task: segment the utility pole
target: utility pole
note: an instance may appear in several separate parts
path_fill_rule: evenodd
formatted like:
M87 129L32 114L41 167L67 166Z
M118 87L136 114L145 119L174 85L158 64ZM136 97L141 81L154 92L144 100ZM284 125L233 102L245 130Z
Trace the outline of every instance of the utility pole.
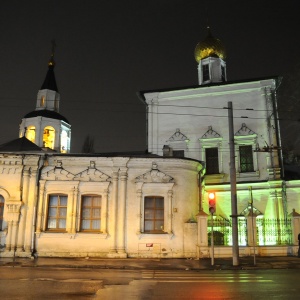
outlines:
M235 154L234 139L234 134L233 129L234 131L233 120L233 113L232 102L228 102L228 111L229 131L229 135L230 157L230 173L231 195L231 210L232 216L231 214L232 220L232 246L233 266L239 266L239 256L238 233L238 226L237 203L236 180Z

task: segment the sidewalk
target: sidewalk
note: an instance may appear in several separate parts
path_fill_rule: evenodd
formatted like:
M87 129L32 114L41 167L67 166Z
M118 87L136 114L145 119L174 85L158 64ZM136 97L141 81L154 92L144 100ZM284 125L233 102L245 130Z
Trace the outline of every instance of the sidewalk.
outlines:
M239 257L239 266L233 266L232 258L215 258L213 267L211 264L211 258L195 259L153 259L135 258L119 259L81 258L38 258L34 259L24 258L0 258L0 267L4 266L11 267L33 267L78 268L109 269L128 269L137 270L141 269L160 270L200 270L204 269L209 270L239 270L262 269L300 269L300 258L294 256L282 257L265 257L257 256L255 266L253 257Z

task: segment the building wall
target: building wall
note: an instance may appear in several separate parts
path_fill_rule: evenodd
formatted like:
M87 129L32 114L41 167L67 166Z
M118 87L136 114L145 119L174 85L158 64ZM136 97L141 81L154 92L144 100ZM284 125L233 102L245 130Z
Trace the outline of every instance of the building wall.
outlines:
M229 147L228 106L228 101L233 102L234 134L238 132L244 124L254 133L242 132L235 136L237 149L239 144L247 144L251 142L253 149L267 145L278 146L276 135L272 99L275 89L275 79L265 80L213 86L202 86L198 88L159 92L146 93L145 98L148 105L148 151L163 156L163 146L168 144L172 147L177 145L168 139L178 130L188 138L185 142L185 157L205 161L203 141L200 140L210 127L220 136L219 146L220 171L225 176L223 182L228 182L230 154ZM269 168L280 168L277 151L262 155L254 152L254 161L257 173L245 178L237 178L238 181L246 181L268 180L270 176ZM239 174L239 156L236 148L236 168Z
M184 159L168 158L93 157L87 157L67 155L1 155L1 170L0 177L1 187L0 194L5 196L5 204L14 204L15 208L9 210L6 205L5 219L7 223L6 236L6 250L1 252L1 256L12 256L16 249L16 256L29 256L34 253L39 256L67 256L129 257L154 255L158 251L168 257L182 257L187 253L196 252L197 234L196 228L186 229L186 223L195 223L199 205L198 175L202 167L198 161ZM82 212L81 207L81 200L83 195L101 195L101 229L96 232L81 232L80 221ZM144 224L144 200L145 196L159 196L164 197L164 224L162 233L145 233ZM48 228L49 208L49 195L63 195L68 197L66 216L66 228L62 230L52 230ZM8 161L10 167L14 162L14 172L4 173ZM191 232L189 236L184 239L185 230Z

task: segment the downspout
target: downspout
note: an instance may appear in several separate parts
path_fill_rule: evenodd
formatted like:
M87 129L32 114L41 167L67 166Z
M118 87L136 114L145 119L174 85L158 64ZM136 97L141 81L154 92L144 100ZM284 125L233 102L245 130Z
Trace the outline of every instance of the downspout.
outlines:
M25 155L22 155L22 168L20 182L20 200L22 203L23 199L23 179L25 166L24 165L24 159Z
M23 179L25 166L24 165L24 160L25 156L23 153L22 158L22 168L20 182L20 200L21 204L18 216L18 225L16 229L16 234L14 244L14 254L13 258L15 261L15 257L17 249L18 243L18 239L20 223L21 217L20 219L21 213L21 209L23 202Z
M36 193L33 210L32 227L31 247L32 251L31 256L34 257L35 257L36 249L36 234L35 236L36 226L37 216L36 211L37 213L37 207L39 196L40 190L39 186L40 186L39 182L41 177L41 173L44 166L44 164L47 159L47 154L46 154L39 156L38 167L38 171L36 183Z
M271 92L273 111L274 115L274 119L276 136L277 141L278 145L277 154L278 152L279 163L281 170L281 177L283 180L284 176L284 170L283 161L282 148L280 132L279 125L278 112L277 105L277 101L276 92L280 85L282 80L281 76L280 78L277 78L276 83L276 87L272 93Z
M199 191L198 198L199 206L198 204L199 208L199 212L203 211L202 202L202 188L203 176L203 172L205 169L205 162L202 161L201 164L202 164L202 168L198 173L198 187Z
M142 92L138 92L137 95L141 102L145 105L146 109L146 117L145 115L146 121L146 152L148 152L148 130L149 132L148 128L148 124L149 120L148 121L149 110L149 106L145 100L144 94Z

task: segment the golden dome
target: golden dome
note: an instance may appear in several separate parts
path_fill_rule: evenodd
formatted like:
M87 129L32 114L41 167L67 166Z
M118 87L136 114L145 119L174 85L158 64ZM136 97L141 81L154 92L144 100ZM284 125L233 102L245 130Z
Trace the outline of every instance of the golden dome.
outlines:
M225 48L221 41L218 39L213 37L208 27L208 35L205 40L202 41L198 43L195 49L194 55L197 62L199 63L199 61L205 58L210 57L216 57L220 58L224 60L226 57Z

